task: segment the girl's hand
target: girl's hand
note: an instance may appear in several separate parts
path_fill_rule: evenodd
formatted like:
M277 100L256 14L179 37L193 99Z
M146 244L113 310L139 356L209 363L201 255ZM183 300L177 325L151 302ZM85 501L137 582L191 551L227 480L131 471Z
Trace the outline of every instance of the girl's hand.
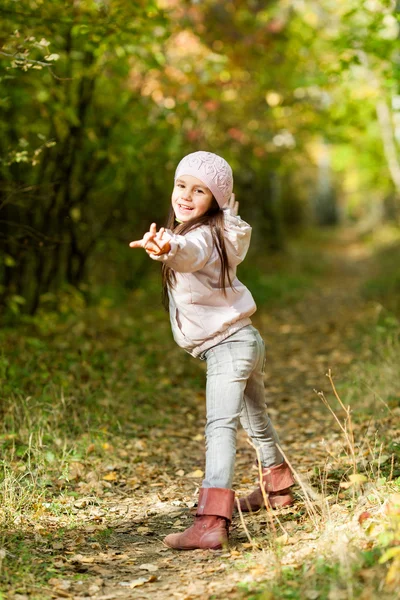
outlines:
M239 205L238 201L235 201L235 195L236 194L232 193L231 197L228 203L228 207L233 215L236 216L238 215Z
M157 232L156 224L152 223L150 227L149 232L145 233L142 240L133 241L128 245L132 248L144 248L148 254L162 255L168 253L170 250L170 236L166 233L164 228L162 228Z

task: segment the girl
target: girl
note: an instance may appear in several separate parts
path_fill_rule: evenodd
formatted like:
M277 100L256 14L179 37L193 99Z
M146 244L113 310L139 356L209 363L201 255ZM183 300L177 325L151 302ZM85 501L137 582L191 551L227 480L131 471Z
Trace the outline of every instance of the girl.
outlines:
M212 153L201 151L186 155L176 169L168 228L158 230L154 222L142 240L130 243L131 248L143 247L151 258L162 263L164 303L168 305L174 340L193 356L207 361L206 412L206 467L194 524L183 533L167 535L164 542L171 548L183 550L202 548L218 549L227 544L234 503L234 493L231 489L235 462L237 425L239 420L259 452L263 470L262 482L270 505L275 508L293 504L293 497L290 489L294 482L290 470L278 448L279 440L265 409L263 374L265 347L259 332L252 326L250 317L257 309L250 291L236 278L236 266L243 261L249 247L251 227L238 216L238 204L234 198L232 169L224 159ZM260 486L240 502L241 510L247 512L259 510L264 504L262 491Z

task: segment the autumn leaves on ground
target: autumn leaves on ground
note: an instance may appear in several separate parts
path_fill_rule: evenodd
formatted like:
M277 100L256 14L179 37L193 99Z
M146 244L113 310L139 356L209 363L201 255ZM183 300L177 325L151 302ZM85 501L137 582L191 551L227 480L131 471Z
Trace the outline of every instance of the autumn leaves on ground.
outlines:
M98 306L85 308L76 297L66 294L60 313L45 312L1 333L0 375L2 388L1 477L0 599L89 598L107 600L115 598L197 598L312 599L392 598L399 583L400 541L399 431L397 427L400 413L398 292L394 270L400 255L395 246L384 247L383 240L365 243L343 236L340 240L327 239L324 252L303 245L291 250L287 256L251 273L244 267L241 274L253 290L260 306L254 322L264 336L268 351L266 386L269 410L298 481L295 505L272 515L265 511L233 520L229 550L177 553L162 545L163 536L189 525L204 467L204 366L176 347L171 339L168 320L158 305L158 280L150 280L146 289L135 292L124 306L116 308L106 299ZM240 431L234 488L240 496L252 488L257 477L253 451Z

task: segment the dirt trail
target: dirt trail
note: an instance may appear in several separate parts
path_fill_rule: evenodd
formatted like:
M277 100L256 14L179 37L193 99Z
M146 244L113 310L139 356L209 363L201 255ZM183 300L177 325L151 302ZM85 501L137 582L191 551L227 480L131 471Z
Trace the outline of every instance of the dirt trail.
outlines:
M154 469L149 465L147 489L143 486L125 496L109 494L103 505L109 517L109 536L104 545L81 546L75 561L77 571L85 572L85 578L80 585L74 585L75 598L95 598L105 600L149 597L158 600L170 597L179 599L202 598L240 598L238 583L257 579L257 551L251 548L237 516L234 521L231 536L231 551L215 553L207 551L177 553L163 546L162 539L167 533L185 528L192 520L190 513L201 478L176 476L177 464L184 470L190 458L203 452L202 432L204 423L187 415L180 437L179 418L177 414L176 440L169 439L170 431L155 431L153 442L163 448L173 445L175 464L153 478ZM334 449L340 437L336 426L314 389L329 393L330 385L325 373L331 368L337 382L345 378L350 364L356 359L349 346L356 324L372 315L372 308L359 295L359 286L369 267L356 244L347 243L335 248L335 254L330 256L332 267L330 275L321 280L318 288L309 291L302 300L289 307L276 308L267 313L258 313L255 321L266 341L269 356L266 383L269 412L280 434L283 447L294 466L305 478L316 466L322 468L327 456L327 449ZM242 494L251 489L256 476L253 451L240 431L235 481L237 493ZM269 535L267 516L265 511L245 519L252 535ZM289 528L305 518L302 502L300 498L295 507L282 512L282 518ZM199 413L204 418L203 408L204 398L198 395ZM139 440L137 449L146 451L145 440L141 448Z

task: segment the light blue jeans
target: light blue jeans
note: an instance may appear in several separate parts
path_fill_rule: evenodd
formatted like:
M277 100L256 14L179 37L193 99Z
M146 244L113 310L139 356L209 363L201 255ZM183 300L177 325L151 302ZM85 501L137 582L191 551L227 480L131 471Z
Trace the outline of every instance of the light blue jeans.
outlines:
M235 461L237 429L239 421L258 450L263 468L282 463L284 459L276 445L280 441L273 427L266 410L263 374L265 363L265 345L257 329L250 325L243 328L220 343L204 352L200 357L207 362L207 376L206 397L207 421L205 430L206 442L206 464L205 477L202 486L206 488L232 488Z

